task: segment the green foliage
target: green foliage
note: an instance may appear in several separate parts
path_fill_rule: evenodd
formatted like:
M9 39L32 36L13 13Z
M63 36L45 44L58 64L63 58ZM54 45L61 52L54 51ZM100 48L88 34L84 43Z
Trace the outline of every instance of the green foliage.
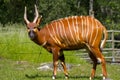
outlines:
M120 26L118 26L120 22L120 13L119 15L120 9L120 1L116 0L99 0L95 1L97 3L94 3L96 7L94 7L95 14L95 18L96 16L107 28L108 29L116 29L114 30L120 29Z
M66 0L53 0L55 1L51 0L41 0L38 9L39 7L39 11L40 13L43 17L43 21L42 21L44 25L46 22L50 22L50 21L65 17L75 15L86 14L86 13L81 11L80 9L79 11L80 6L79 8L77 1L73 0L68 0L70 1Z
M44 16L43 17L41 25L45 24L53 20L57 20L56 19L65 17L75 15L88 15L89 13L89 1L91 0L87 0L81 1L83 0L0 0L0 23L2 23L4 25L8 23L22 23L24 22L23 17L24 10L24 6L27 6L28 15L28 19L31 21L33 20L34 16L34 4L36 4L39 10L40 15ZM96 18L102 22L108 29L116 29L116 27L112 27L112 26L116 26L119 25L120 22L120 13L119 15L120 9L120 1L118 0L94 0L93 8L94 12ZM120 30L119 26L117 28L117 29L119 28Z

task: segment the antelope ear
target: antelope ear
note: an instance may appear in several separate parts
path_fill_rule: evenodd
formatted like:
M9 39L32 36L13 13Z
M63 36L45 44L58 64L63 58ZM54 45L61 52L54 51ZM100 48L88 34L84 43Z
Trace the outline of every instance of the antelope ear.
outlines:
M42 16L38 18L36 24L39 25L41 21L42 17Z

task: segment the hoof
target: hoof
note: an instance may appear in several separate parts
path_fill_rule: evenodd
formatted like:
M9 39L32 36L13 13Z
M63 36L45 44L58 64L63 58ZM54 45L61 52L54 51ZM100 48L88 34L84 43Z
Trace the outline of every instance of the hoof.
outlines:
M113 80L109 78L105 78L107 79L102 79L105 80Z
M67 75L65 75L65 79L68 79L70 77Z
M52 79L55 80L56 78L55 74L54 76L53 74Z
M92 80L91 76L89 79L90 80Z
M113 79L103 77L103 80L111 80Z

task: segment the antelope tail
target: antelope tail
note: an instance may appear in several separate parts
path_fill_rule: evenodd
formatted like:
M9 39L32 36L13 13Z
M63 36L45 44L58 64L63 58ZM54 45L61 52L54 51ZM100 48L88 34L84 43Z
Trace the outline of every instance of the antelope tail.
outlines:
M107 31L105 27L103 27L103 31L104 39L102 41L100 46L101 50L103 49L107 39L108 35Z

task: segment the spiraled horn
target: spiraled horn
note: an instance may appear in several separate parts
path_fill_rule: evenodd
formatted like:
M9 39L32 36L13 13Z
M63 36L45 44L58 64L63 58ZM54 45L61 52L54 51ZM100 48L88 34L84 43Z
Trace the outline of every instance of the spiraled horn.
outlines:
M35 17L33 21L33 23L36 23L37 19L38 19L39 15L36 5L35 6Z
M27 13L26 9L27 9L25 5L24 17L25 22L28 24L30 23L28 19L27 18Z

